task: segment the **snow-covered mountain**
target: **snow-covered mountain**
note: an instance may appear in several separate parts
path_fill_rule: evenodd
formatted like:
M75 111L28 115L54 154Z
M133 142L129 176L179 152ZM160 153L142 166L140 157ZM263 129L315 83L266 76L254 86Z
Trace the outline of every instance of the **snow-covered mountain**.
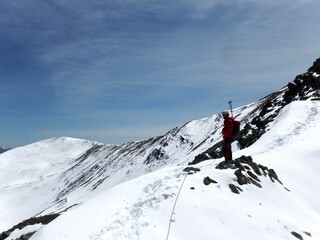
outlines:
M11 150L0 155L0 239L15 239L24 234L23 239L182 239L304 239L320 239L318 224L320 220L320 194L316 191L320 186L319 176L320 166L318 159L320 151L320 58L305 73L298 76L284 88L265 97L256 102L233 110L234 116L241 121L241 138L233 144L234 154L238 164L223 165L221 155L221 130L223 121L219 114L186 123L171 130L163 135L143 141L131 142L121 145L109 145L66 137L46 140Z

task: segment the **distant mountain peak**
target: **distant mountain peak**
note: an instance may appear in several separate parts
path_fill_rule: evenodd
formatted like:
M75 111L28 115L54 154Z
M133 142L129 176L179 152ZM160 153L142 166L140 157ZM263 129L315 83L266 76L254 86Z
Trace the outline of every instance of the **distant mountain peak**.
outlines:
M12 148L1 147L0 145L0 154L5 152L11 149Z

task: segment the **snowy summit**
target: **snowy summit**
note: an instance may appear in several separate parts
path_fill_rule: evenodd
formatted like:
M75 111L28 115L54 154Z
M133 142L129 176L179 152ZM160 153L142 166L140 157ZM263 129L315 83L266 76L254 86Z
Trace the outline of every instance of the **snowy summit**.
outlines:
M226 164L221 156L221 129L223 120L219 114L186 123L171 130L163 135L143 141L131 142L121 145L110 145L66 137L44 140L0 154L0 240L19 239L44 240L128 240L192 240L196 239L215 240L271 240L296 239L315 240L320 239L320 195L317 191L320 187L319 171L320 137L320 60L319 58L307 72L298 76L285 87L251 104L233 110L234 117L241 121L241 136L233 145L234 163Z

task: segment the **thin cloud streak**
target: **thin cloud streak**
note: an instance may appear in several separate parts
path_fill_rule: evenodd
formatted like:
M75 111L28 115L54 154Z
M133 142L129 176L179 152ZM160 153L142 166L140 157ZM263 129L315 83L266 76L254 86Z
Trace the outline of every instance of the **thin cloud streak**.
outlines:
M21 111L12 110L4 109L0 109L0 113L1 112L9 114L13 114L26 115L31 115L32 113Z

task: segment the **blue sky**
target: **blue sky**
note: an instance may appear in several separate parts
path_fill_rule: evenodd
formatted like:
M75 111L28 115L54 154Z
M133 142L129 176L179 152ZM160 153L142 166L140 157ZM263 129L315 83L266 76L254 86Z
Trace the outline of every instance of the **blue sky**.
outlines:
M227 101L232 99L235 107L250 103L284 86L298 74L305 72L316 58L320 57L319 31L320 0L211 0L94 0L90 1L72 0L12 0L0 2L0 68L1 76L0 99L0 146L15 147L54 137L67 136L109 143L120 143L145 139L165 133L169 130L188 121L209 116L228 108Z

